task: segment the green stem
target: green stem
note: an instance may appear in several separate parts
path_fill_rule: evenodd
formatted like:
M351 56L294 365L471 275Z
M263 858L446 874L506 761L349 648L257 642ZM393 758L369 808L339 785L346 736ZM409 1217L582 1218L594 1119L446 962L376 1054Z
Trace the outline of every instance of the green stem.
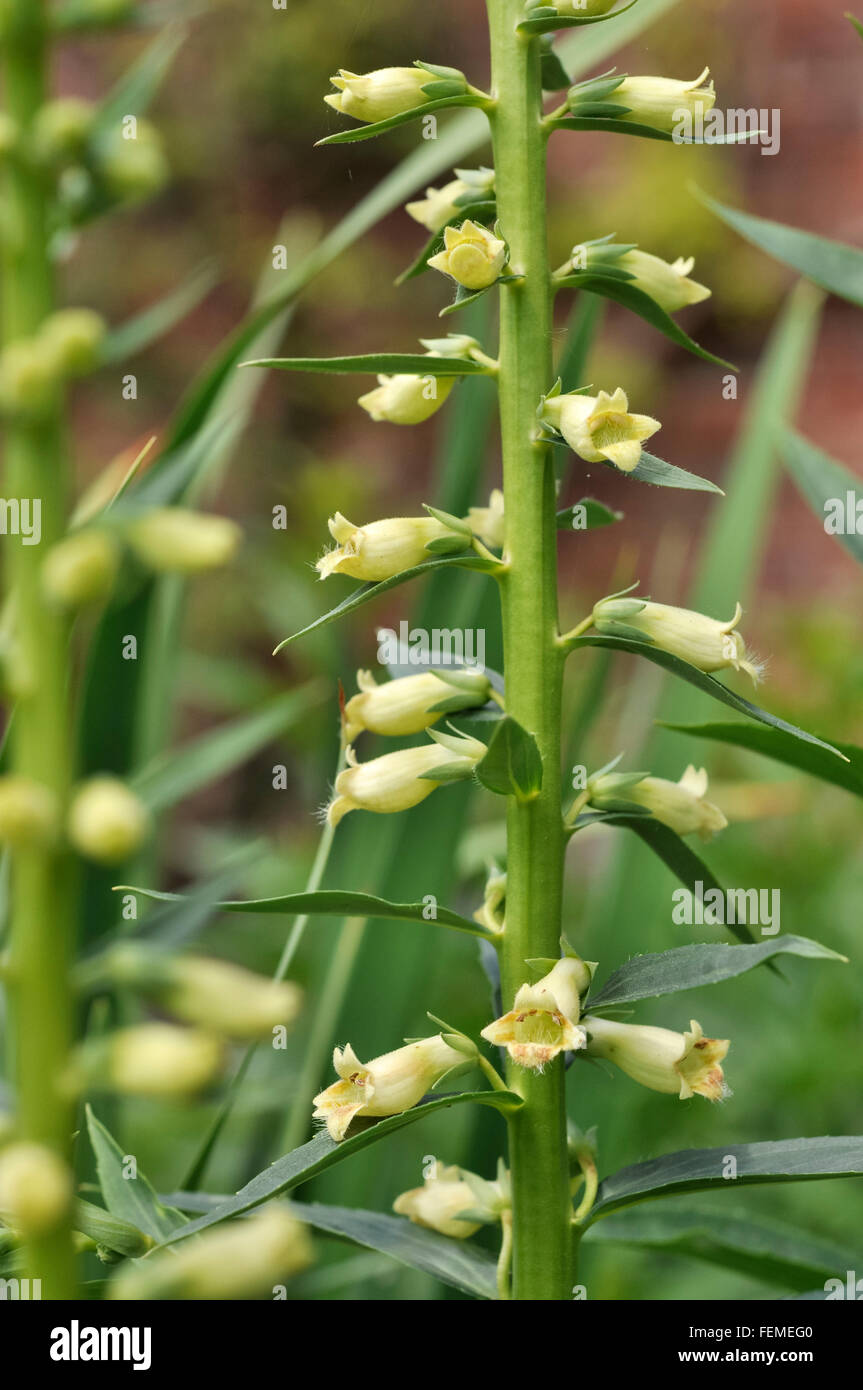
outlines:
M8 539L7 582L16 595L16 665L22 686L13 724L13 764L15 772L49 787L65 808L72 774L66 671L67 625L43 603L40 579L43 556L66 529L67 483L62 434L63 405L59 389L50 408L35 421L18 416L5 424L6 491L9 496L41 502L41 544L32 546ZM71 861L61 842L50 846L32 846L15 851L13 873L12 962L19 1138L44 1144L70 1162L73 1107L62 1095L60 1079L66 1066L73 1033L69 971L73 942ZM25 157L10 159L6 173L2 257L3 296L2 333L4 345L33 336L54 308L54 284L48 248L48 186ZM47 26L44 0L4 0L0 12L3 31L2 62L6 109L25 140L46 95ZM42 1296L53 1300L74 1297L75 1264L69 1228L65 1224L30 1242L26 1250L27 1275L42 1281Z
M541 397L552 385L550 272L547 252L545 162L539 41L515 32L523 13L523 0L488 0L495 107L490 114L495 156L497 206L503 234L511 249L510 271L524 278L501 287L501 328L499 386L506 518L505 573L501 575L507 711L535 737L544 763L541 795L525 805L508 800L506 927L501 957L505 1008L527 976L526 958L559 956L564 839L561 818L561 710L562 656L558 644L555 490L550 448L536 440L536 412ZM573 1271L562 1058L538 1074L509 1065L508 1079L527 1104L508 1121L513 1188L513 1297L522 1300L562 1300L571 1297Z

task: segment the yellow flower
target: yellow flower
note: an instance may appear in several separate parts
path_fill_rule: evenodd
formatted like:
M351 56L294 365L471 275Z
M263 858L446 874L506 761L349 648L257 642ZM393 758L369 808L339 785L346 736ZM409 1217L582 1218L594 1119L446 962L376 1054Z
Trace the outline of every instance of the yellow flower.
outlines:
M612 104L629 107L627 114L614 117L623 121L647 125L670 133L682 116L687 114L692 117L705 116L715 104L716 96L712 81L705 81L710 76L708 67L693 81L684 81L652 76L628 76L607 97Z
M561 1052L579 1050L585 1046L586 1036L583 1029L577 1026L580 1014L580 993L589 985L590 975L584 962L575 957L564 957L535 985L523 984L517 992L512 1010L482 1030L481 1036L493 1044L505 1047L513 1061L531 1070L540 1070Z
M704 842L728 825L726 818L720 809L706 799L708 780L706 771L689 765L678 783L651 776L644 777L637 781L626 775L610 774L598 778L590 784L590 804L599 809L615 809L633 803L650 811L653 816L681 836L696 832Z
M456 780L470 775L487 750L481 741L465 736L455 736L429 729L429 736L434 740L433 744L393 752L364 763L358 762L352 748L348 748L346 755L348 766L337 776L334 796L327 809L327 822L336 826L346 813L356 809L380 813L391 813L409 809L424 800L439 785L435 775L440 773L440 781Z
M40 330L38 340L44 349L55 370L63 376L82 376L92 371L99 363L99 357L106 330L105 321L100 315L87 308L69 308L54 313L44 322Z
M358 399L358 403L376 422L385 421L396 424L409 425L420 423L431 417L444 403L458 380L457 376L436 377L432 375L398 374L378 376L379 386Z
M343 573L363 581L382 581L433 558L427 547L432 543L444 540L452 541L454 550L465 548L470 537L461 535L462 546L457 545L458 534L434 517L402 517L379 520L358 528L337 511L327 524L337 547L323 554L316 567L322 580L335 573Z
M469 508L467 520L473 533L487 545L494 549L502 549L505 535L504 508L504 496L502 490L494 489L490 494L488 506L483 508Z
M671 263L636 248L624 254L612 264L635 275L634 285L647 294L669 314L710 297L710 289L688 277L695 265L694 258L679 258Z
M603 1018L587 1017L583 1022L588 1035L587 1053L612 1062L633 1079L647 1088L687 1099L697 1093L712 1101L720 1100L728 1093L721 1064L729 1049L729 1041L704 1037L700 1025L692 1019L689 1032L679 1033L659 1027L632 1025Z
M390 67L359 75L343 69L329 80L338 90L325 96L324 101L338 112L365 122L381 121L423 105L431 99L423 90L424 86L437 80L434 74L419 67Z
M551 395L545 398L542 409L542 421L562 434L569 446L579 457L590 463L608 461L624 472L632 472L641 458L641 445L662 427L660 423L651 417L629 413L628 399L624 391L618 387L611 396L602 391L595 397L573 393Z
M416 1105L433 1084L453 1068L465 1066L465 1054L451 1047L439 1034L409 1044L362 1065L349 1043L344 1049L335 1048L333 1056L333 1065L340 1079L315 1097L314 1117L325 1120L330 1135L336 1143L344 1139L351 1121L358 1116L374 1118L400 1114Z
M392 680L379 686L370 671L359 670L356 681L361 691L346 703L343 715L344 740L350 744L364 730L388 736L402 736L421 732L437 722L445 712L482 705L488 700L491 686L487 677L481 672L455 671L444 674L425 672ZM434 710L443 701L450 702L448 711Z
M130 1095L177 1099L196 1094L212 1083L220 1071L224 1060L224 1048L220 1040L209 1034L164 1023L147 1023L118 1030L103 1041L85 1045L80 1049L72 1070L72 1081L90 1082Z
M464 1239L476 1233L482 1225L499 1220L501 1212L510 1206L509 1175L501 1164L497 1181L489 1182L454 1165L442 1166L435 1161L432 1171L424 1179L423 1186L402 1193L393 1204L393 1210L398 1214L406 1216L416 1224L453 1238ZM461 1219L460 1213L469 1213L483 1219Z
M489 287L498 279L507 259L507 251L505 242L486 229L468 219L458 228L448 225L444 230L444 250L429 259L429 266L450 276L466 289L475 291Z
M242 538L241 529L230 519L181 508L168 507L151 510L133 522L128 529L126 538L140 560L149 567L160 572L193 574L225 565L234 557Z
M42 565L42 585L47 598L59 607L71 609L103 599L112 587L119 563L118 547L113 537L104 531L95 528L74 533L54 545L48 553Z
M71 804L68 820L69 839L81 854L100 863L115 863L127 858L140 847L150 830L150 817L142 802L124 783L114 777L105 775L91 778L78 789Z
M8 1145L0 1154L0 1214L5 1222L25 1238L43 1235L58 1225L67 1213L72 1199L74 1184L72 1173L57 1154L41 1144L21 1141Z
M642 635L656 645L707 673L729 668L746 672L757 682L761 669L747 652L743 638L736 628L743 612L738 602L732 619L722 622L694 611L630 597L611 597L598 601L593 610L594 627L601 633L638 636Z

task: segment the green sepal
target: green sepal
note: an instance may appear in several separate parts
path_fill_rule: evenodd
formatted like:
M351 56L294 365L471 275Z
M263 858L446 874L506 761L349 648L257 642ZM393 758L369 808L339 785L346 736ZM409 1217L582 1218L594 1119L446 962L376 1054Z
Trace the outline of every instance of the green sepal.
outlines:
M418 775L418 780L429 780L439 784L443 784L466 779L471 776L474 771L474 764L467 758L443 764Z
M541 791L543 772L542 759L535 738L509 715L504 715L495 727L486 753L477 766L476 773L481 784L494 793L506 796L512 795L522 802L533 800Z
M424 550L433 555L452 555L464 551L470 542L454 535L450 537L439 537L425 544Z
M472 537L470 526L464 519L442 510L436 508L430 504L422 503L424 510L432 517L458 534L466 537L469 544Z

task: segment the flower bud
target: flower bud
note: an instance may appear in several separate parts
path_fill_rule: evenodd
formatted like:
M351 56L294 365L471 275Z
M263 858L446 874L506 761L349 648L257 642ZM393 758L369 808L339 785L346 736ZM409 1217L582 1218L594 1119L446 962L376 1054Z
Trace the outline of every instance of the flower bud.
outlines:
M110 1283L108 1293L110 1301L146 1301L162 1299L216 1300L223 1301L266 1297L277 1286L306 1268L312 1262L313 1252L307 1229L277 1202L245 1219L231 1222L139 1262L127 1265Z
M177 1099L196 1094L211 1084L220 1072L224 1059L223 1043L211 1034L164 1023L147 1023L118 1030L106 1038L86 1043L77 1051L72 1066L72 1081L78 1088L91 1085L130 1095Z
M86 308L69 308L54 313L43 324L39 333L39 341L44 347L58 375L76 377L85 375L95 369L99 362L100 351L106 330L105 321L100 315Z
M561 433L570 448L585 461L593 463L607 461L624 472L632 472L641 458L641 445L662 427L660 423L651 417L629 413L628 399L624 391L618 387L612 395L602 391L595 397L575 393L551 394L544 399L541 409L541 421Z
M692 1019L689 1032L680 1033L657 1027L626 1024L609 1019L589 1016L583 1021L588 1037L587 1054L611 1061L638 1083L650 1089L687 1099L697 1093L712 1101L723 1099L728 1093L721 1064L729 1049L729 1041L704 1037L700 1025Z
M437 233L449 222L458 216L461 206L460 200L471 196L477 199L492 197L494 187L494 171L486 168L475 170L455 170L457 177L440 189L432 187L427 188L425 198L407 204L405 210L417 222L433 234Z
M95 776L82 784L73 797L68 819L68 834L73 845L84 857L106 864L118 863L135 853L143 843L150 829L150 817L142 802L122 781L110 775Z
M42 1236L61 1223L69 1211L74 1189L73 1176L65 1162L52 1150L40 1144L22 1141L7 1146L0 1154L0 1216L24 1239Z
M491 932L500 933L505 929L505 910L507 886L507 874L496 865L492 865L485 884L483 906L472 913L474 920Z
M438 721L443 714L482 705L489 699L490 681L482 672L453 671L458 683L449 681L447 673L427 672L395 679L379 686L370 671L359 670L356 675L360 693L350 699L345 706L343 717L345 743L352 743L363 730L388 736L402 736L421 732ZM446 701L446 710L435 708Z
M453 1068L465 1066L465 1055L451 1046L439 1034L407 1044L364 1065L359 1061L350 1044L343 1049L335 1048L333 1056L333 1065L340 1079L314 1098L314 1117L325 1120L330 1137L337 1143L344 1139L351 1121L358 1116L371 1118L396 1115L414 1107L434 1084Z
M615 104L629 108L626 114L616 115L615 119L646 125L670 133L684 114L697 119L705 116L715 104L716 96L712 81L705 81L710 76L708 67L693 81L681 81L652 76L627 76L608 98Z
M358 399L358 404L377 422L385 421L396 424L409 425L420 423L431 417L444 403L458 380L457 376L440 377L411 374L378 375L379 386Z
M302 992L291 982L270 980L227 961L188 955L174 956L161 954L136 945L121 945L110 952L107 963L110 976L115 983L140 989L155 996L166 1011L185 1022L233 1039L254 1040L269 1037L275 1028L291 1024L298 1014L302 999Z
M505 533L504 510L504 496L502 490L494 489L490 494L488 506L484 508L469 508L467 521L474 535L478 536L480 540L493 549L499 550L503 548Z
M382 581L431 559L435 552L427 548L441 541L450 542L453 551L466 548L470 536L457 532L433 517L402 517L379 520L358 528L338 512L327 523L337 547L325 553L315 564L322 580L337 572L365 581Z
M360 809L377 813L391 813L409 809L423 801L439 783L468 777L488 749L481 741L465 736L453 736L429 729L433 744L394 752L359 764L352 748L348 748L346 754L348 765L336 778L335 795L326 810L326 821L334 827L350 811Z
M594 625L599 632L643 638L705 672L714 672L728 668L746 672L756 682L760 675L760 667L747 652L743 638L736 628L743 612L738 602L732 620L722 622L693 611L629 597L611 597L599 601L593 608Z
M126 539L139 559L149 567L159 572L194 574L225 565L233 559L242 539L241 529L231 519L176 507L165 507L149 511L131 523L126 533Z
M464 1239L476 1233L482 1225L495 1223L511 1203L509 1175L501 1165L497 1182L489 1182L454 1165L442 1166L435 1161L432 1170L425 1178L422 1186L400 1194L392 1205L397 1214L406 1216L415 1224L453 1238Z
M495 1045L505 1046L512 1060L528 1069L540 1070L561 1052L579 1050L586 1045L586 1037L583 1029L577 1026L580 1014L579 986L583 983L584 962L577 958L564 957L534 985L524 983L517 992L512 1010L482 1030L481 1036Z
M143 200L158 192L168 180L169 171L160 136L155 128L147 121L138 118L134 138L126 136L121 128L115 128L99 146L98 157L98 169L109 194L118 202L135 203Z
M429 266L450 276L466 289L474 291L488 288L498 279L507 261L507 244L485 228L468 219L460 227L448 226L444 229L444 250L427 260Z
M369 123L385 120L425 104L431 99L422 88L437 80L435 74L420 67L387 67L361 76L342 69L329 80L338 90L325 96L324 101L338 112Z
M51 101L42 106L36 115L33 132L34 150L38 159L49 165L58 165L76 160L83 154L92 131L96 109L93 103L77 97L66 97Z
M116 575L119 561L118 548L112 536L103 530L89 529L73 533L52 547L42 564L42 587L47 599L60 608L72 609L101 600L110 592Z
M728 825L726 818L720 809L706 799L708 780L706 771L689 765L678 783L650 776L634 781L625 775L611 774L599 777L589 784L590 804L598 809L614 810L634 804L649 810L653 816L681 836L696 832L704 842Z
M58 375L54 364L43 343L38 338L11 342L0 353L0 412L9 416L38 417L49 411L57 396Z
M707 299L712 294L708 288L689 278L695 263L693 258L678 258L672 264L632 246L618 245L608 238L575 246L571 257L556 274L561 277L581 272L605 273L623 271L630 277L627 282L649 296L668 314Z
M54 839L59 829L60 813L58 800L50 788L32 779L16 774L0 775L0 842L19 848L48 843Z

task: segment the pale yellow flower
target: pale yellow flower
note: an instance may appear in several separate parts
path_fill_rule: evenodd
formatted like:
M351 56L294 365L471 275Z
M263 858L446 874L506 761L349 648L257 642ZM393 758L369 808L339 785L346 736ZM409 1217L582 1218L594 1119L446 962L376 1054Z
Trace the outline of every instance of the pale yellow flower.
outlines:
M657 646L708 673L728 668L745 672L757 681L760 674L759 666L746 651L744 639L736 629L742 615L742 607L737 603L733 617L725 622L713 619L694 611L630 597L612 597L598 601L593 610L594 625L599 632L613 634L625 628L643 635Z
M329 80L338 90L325 96L324 101L335 110L358 120L371 123L387 119L423 105L431 99L422 89L426 85L437 80L432 73L414 66L385 68L361 75L342 69Z
M610 395L602 390L597 397L571 393L552 395L544 399L541 420L561 433L571 449L584 460L591 463L607 461L626 473L634 470L640 460L643 443L661 428L660 423L651 417L630 413L627 395L620 387Z
M358 404L377 422L385 421L393 424L411 425L420 423L431 417L445 402L458 380L458 376L443 376L408 374L378 375L378 387L358 398Z
M497 550L502 549L505 535L504 506L504 495L500 489L493 489L490 495L488 505L481 508L473 507L469 509L467 519L473 533L488 546Z
M563 1051L579 1050L585 1046L586 1037L583 1029L577 1026L580 1014L580 993L589 985L590 975L585 976L586 964L577 958L564 957L535 985L523 984L516 994L512 1010L482 1030L481 1036L493 1044L506 1047L511 1059L528 1069L539 1070Z
M630 777L614 774L599 777L590 784L590 804L598 809L615 809L633 803L650 811L653 816L681 836L696 833L704 842L728 825L726 818L719 808L707 800L708 778L706 771L689 764L678 783L649 775L633 783Z
M426 547L432 542L447 538L455 542L456 533L434 517L401 517L378 520L362 526L355 526L337 511L327 524L337 546L323 555L315 564L322 580L335 573L342 573L361 580L379 582L434 558ZM462 537L465 547L470 537Z
M465 1065L465 1055L451 1047L439 1034L409 1044L375 1059L367 1064L361 1064L349 1043L344 1049L335 1048L333 1056L333 1065L340 1079L315 1097L314 1117L325 1120L331 1138L338 1143L344 1139L351 1121L358 1116L373 1118L396 1115L414 1107L434 1083L452 1069Z
M506 263L507 251L505 242L483 227L468 219L460 227L448 226L444 230L444 250L429 259L428 265L450 276L466 289L476 291L489 287L498 279Z
M670 133L683 116L704 117L715 104L716 96L712 81L707 81L710 69L706 67L694 81L682 81L653 76L628 76L607 98L608 102L630 108L627 114L614 119L646 125Z
M362 763L358 762L352 748L348 748L346 755L348 766L336 777L335 794L327 809L327 822L336 826L347 812L358 809L379 813L392 813L409 809L421 802L434 791L439 783L426 774L442 770L441 781L467 777L487 751L485 743L467 736L456 736L429 729L429 736L435 742L418 748L403 749Z
M459 701L462 709L484 704L489 699L490 683L484 673L453 670L452 678L429 671L398 678L379 685L370 671L360 670L357 674L357 683L361 692L346 702L343 715L344 740L349 744L364 730L388 736L403 736L421 732L437 722L445 711L436 711L434 707L444 701L450 702L449 714L457 708L455 701Z
M729 1049L729 1040L705 1038L699 1024L692 1019L689 1032L679 1033L663 1028L628 1024L604 1018L585 1017L584 1024L588 1037L587 1054L611 1061L638 1083L650 1089L687 1099L696 1094L713 1101L721 1100L728 1092L721 1064Z

